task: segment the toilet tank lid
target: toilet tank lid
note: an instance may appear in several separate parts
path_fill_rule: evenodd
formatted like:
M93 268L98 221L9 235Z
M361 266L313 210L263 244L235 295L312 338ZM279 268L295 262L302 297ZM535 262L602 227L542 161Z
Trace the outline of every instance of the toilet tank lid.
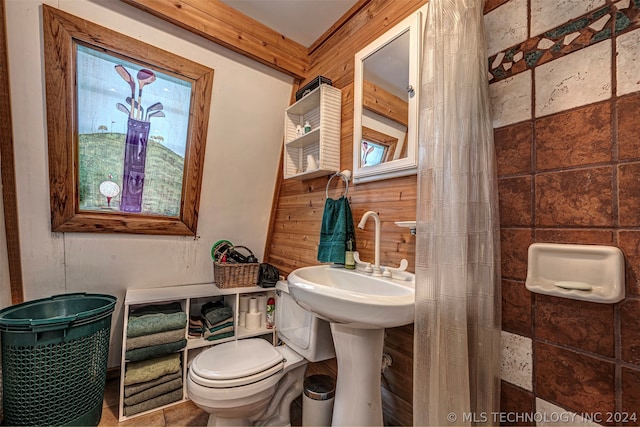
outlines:
M276 289L287 293L288 294L289 293L289 289L288 282L285 280L281 280L277 282L276 283Z
M224 380L240 378L262 372L283 361L283 355L265 340L258 338L252 338L225 343L217 345L203 352L193 360L191 367L199 377L214 380Z

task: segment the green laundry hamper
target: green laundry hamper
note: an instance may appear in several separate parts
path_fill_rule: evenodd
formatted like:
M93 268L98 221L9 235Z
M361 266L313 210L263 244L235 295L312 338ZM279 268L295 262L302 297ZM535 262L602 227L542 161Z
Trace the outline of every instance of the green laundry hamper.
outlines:
M63 425L97 425L101 417L106 377L112 315L117 298L102 294L72 293L22 303L0 310L0 331L2 355L3 424L15 426L36 425L58 426Z

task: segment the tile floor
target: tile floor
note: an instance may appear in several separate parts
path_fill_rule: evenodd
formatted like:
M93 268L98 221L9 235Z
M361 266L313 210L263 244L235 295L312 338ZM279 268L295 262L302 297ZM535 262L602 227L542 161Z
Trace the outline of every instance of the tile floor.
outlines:
M195 426L207 426L208 415L190 401L185 402L119 423L118 418L119 385L118 378L107 380L105 391L102 415L99 426L125 426L130 427L141 426L150 427ZM301 426L302 415L301 398L292 401L291 410L291 426Z

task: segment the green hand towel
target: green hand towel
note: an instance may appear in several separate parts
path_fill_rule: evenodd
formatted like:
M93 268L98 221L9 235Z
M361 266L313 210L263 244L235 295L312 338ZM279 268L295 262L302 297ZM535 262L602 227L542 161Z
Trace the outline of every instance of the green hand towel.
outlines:
M329 199L326 200L323 214L317 260L321 262L328 262L344 264L345 258L346 243L349 236L355 236L355 231L351 211L347 197L342 196L339 200Z

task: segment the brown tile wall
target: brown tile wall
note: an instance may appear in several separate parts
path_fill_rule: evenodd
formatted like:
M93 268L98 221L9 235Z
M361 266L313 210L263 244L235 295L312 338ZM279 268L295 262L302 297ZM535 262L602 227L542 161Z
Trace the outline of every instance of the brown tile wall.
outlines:
M531 338L533 342L533 391L528 391L503 381L502 394L502 411L527 412L534 408L536 397L577 413L635 412L640 418L640 229L640 92L496 129L494 134L498 164L502 252L503 330ZM525 287L528 245L535 242L617 245L624 253L626 262L627 297L618 304L599 304L530 293ZM604 419L602 424L640 425L640 420L608 423Z
M494 129L494 135L499 183L502 271L502 328L505 332L531 338L532 365L531 391L503 380L501 390L501 412L533 413L540 399L578 414L600 413L603 417L597 423L605 425L640 425L640 91L618 96L618 35L640 29L640 0L632 0L628 3L605 0L591 12L562 26L566 31L549 31L542 35L529 34L530 39L503 51L510 68L503 69L492 62L497 56L489 56L489 69L494 71L491 84L529 69L531 73L531 111L538 111L536 94L538 79L549 69L535 71L540 65L607 39L612 46L611 69L611 97L542 117L531 114L531 119ZM624 253L626 265L626 298L615 304L601 304L531 293L525 287L528 247L536 242L609 245L619 247ZM533 53L542 37L560 41L565 33L580 31L581 36L569 46L561 41L549 49L550 57L516 69L511 63L513 54L530 45ZM594 30L582 21L595 20L608 13L616 18L609 21L610 29L599 34L600 39L592 38ZM552 7L558 3L532 0L520 4L528 7L526 23L531 24L533 7ZM490 12L514 0L486 0L485 13ZM583 95L598 88L580 87ZM588 44L579 41L589 35ZM625 418L625 414L635 414L635 418Z

